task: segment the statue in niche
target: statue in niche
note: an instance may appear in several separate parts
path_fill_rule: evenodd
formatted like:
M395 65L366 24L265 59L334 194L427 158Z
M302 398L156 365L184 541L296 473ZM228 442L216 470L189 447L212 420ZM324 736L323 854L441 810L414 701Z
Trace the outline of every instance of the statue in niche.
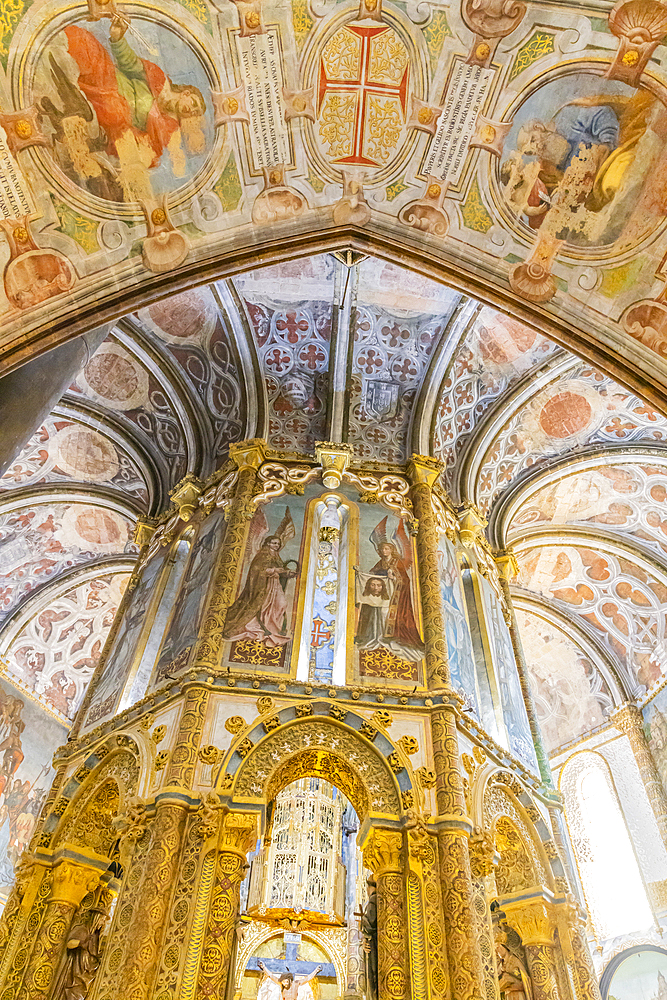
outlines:
M510 945L508 934L504 932L502 928L498 928L496 932L495 948L498 972L498 985L503 1000L533 1000L532 986L530 976L522 959L518 953L518 949Z
M322 970L322 966L318 966L308 975L295 976L291 971L276 975L270 972L260 960L259 966L266 978L258 992L258 1000L273 1000L276 991L269 992L272 983L280 987L280 1000L312 1000L313 995L312 988L308 985ZM306 986L307 990L302 989Z
M106 920L106 913L99 909L92 909L88 920L74 923L69 932L67 939L64 960L52 994L53 1000L86 1000L96 972L100 964L100 934Z
M360 928L363 939L363 961L366 984L366 1000L378 1000L378 951L377 928L377 887L375 879L369 878L367 882L368 899L361 915Z
M297 575L298 567L290 570L279 554L284 545L295 537L295 526L288 506L282 520L275 533L270 534L265 514L261 509L254 516L251 522L248 541L251 549L255 554L250 564L242 592L227 612L224 631L224 638L234 641L247 639L262 643L268 647L284 646L291 638L287 628L289 607L285 592L289 580Z

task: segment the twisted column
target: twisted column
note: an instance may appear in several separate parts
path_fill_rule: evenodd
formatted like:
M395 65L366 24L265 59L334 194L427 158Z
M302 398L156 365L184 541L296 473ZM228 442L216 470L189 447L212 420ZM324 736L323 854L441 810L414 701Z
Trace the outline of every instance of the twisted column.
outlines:
M225 996L228 976L232 974L232 957L236 927L240 909L240 889L247 866L247 855L255 846L257 835L255 815L247 813L228 813L223 817L218 842L218 854L205 934L202 947L196 994L198 1000L206 1000Z
M663 843L667 846L667 796L645 733L642 713L634 703L625 703L611 715L611 720L616 727L627 735L637 766L656 820Z
M403 837L402 832L375 827L363 851L364 865L374 873L377 885L378 969L378 1000L407 1000L411 995L410 986L411 978L407 942L407 927L403 870L404 864L402 855Z
M542 898L503 904L507 922L521 937L531 978L533 989L533 1000L560 1000L554 945L554 922L545 902Z
M59 966L73 917L85 896L99 884L100 871L69 859L59 863L54 869L51 893L30 956L22 983L17 995L17 1000L45 1000L49 997L53 980Z
M444 689L443 704L432 708L431 723L436 779L437 819L443 907L452 996L453 1000L477 1000L484 995L484 976L476 924L474 891L471 872L468 840L472 826L466 815L456 722L457 714L456 697L451 690L445 635L445 619L442 602L437 554L439 531L432 501L432 488L442 468L441 464L430 458L414 455L408 465L412 485L411 494L415 516L418 520L417 546L428 682L430 689Z

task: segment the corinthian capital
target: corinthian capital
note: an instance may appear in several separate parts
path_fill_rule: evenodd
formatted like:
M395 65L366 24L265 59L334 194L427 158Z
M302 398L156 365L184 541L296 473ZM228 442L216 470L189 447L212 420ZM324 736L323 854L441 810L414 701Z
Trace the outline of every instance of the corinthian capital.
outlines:
M248 439L243 441L232 443L229 448L230 457L240 470L246 468L258 469L265 459L265 442L261 439Z
M390 872L400 872L402 868L402 860L401 856L403 841L403 836L400 831L388 830L380 828L375 828L363 850L364 865L368 868L377 876Z
M229 812L224 816L219 841L219 850L232 852L240 855L245 859L248 853L254 848L257 837L257 818L255 814L249 813L243 813Z
M53 887L50 901L61 902L68 904L74 907L78 907L87 893L97 887L100 879L100 872L92 868L70 860L65 860L58 864L54 870L53 877Z
M524 900L508 903L503 901L503 909L506 914L507 923L520 935L524 946L551 946L553 943L556 920L545 900L537 898L530 900Z

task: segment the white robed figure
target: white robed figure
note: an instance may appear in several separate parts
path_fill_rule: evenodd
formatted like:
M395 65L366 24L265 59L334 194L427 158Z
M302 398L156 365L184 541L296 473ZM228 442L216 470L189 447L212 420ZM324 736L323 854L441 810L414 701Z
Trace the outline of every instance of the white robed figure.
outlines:
M309 976L296 976L292 973L288 972L277 975L270 972L261 960L258 964L264 975L257 994L257 1000L314 1000L312 988L309 984L322 970L322 966L318 966Z

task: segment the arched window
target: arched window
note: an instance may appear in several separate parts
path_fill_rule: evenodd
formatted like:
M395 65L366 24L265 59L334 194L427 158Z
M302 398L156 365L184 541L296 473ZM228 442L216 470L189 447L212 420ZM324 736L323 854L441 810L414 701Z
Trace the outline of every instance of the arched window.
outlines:
M654 920L641 873L607 762L598 754L591 751L582 751L569 760L561 773L560 786L565 799L566 818L590 914L597 937L603 940L650 927Z
M157 603L153 605L153 616L149 629L144 627L140 642L144 648L137 650L134 667L130 672L117 712L122 711L142 698L146 691L167 627L170 616L183 575L190 550L190 539L182 536L176 544L164 569L158 587Z
M310 569L307 580L297 674L297 680L344 685L346 681L346 645L348 602L348 582L349 568L347 536L349 509L339 496L332 494L324 497L316 503L313 517L308 565Z

